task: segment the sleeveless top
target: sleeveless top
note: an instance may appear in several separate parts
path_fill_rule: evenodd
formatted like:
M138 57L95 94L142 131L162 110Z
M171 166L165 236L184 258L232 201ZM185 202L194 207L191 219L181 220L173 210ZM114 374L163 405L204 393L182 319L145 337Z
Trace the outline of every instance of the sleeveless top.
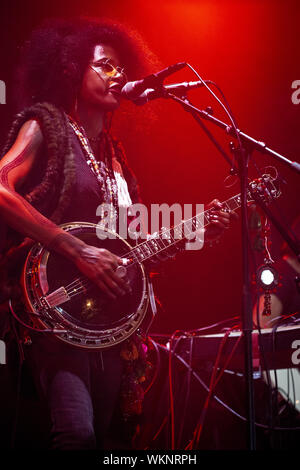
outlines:
M88 222L98 224L101 217L96 215L97 207L104 202L102 189L96 176L88 165L80 143L78 138L70 125L69 129L72 149L73 150L75 169L75 175L72 187L72 196L70 204L65 210L61 219L58 225L70 222ZM3 229L0 232L0 241L4 250L1 260L5 267L5 273L4 280L8 277L18 279L26 257L28 249L21 250L6 262L6 254L10 246L19 246L25 237L5 224L1 224ZM27 193L39 184L45 171L47 161L46 154L46 146L43 145L19 193L23 195ZM127 193L127 197L125 197L125 204L130 206L131 200L136 201L136 194L130 195L125 178L117 173L117 178L122 179L121 184L118 185L122 194ZM56 206L59 195L53 192L48 196L51 203L46 212L42 207L35 207L38 211L48 218ZM5 288L2 288L0 294L0 304L7 296ZM122 165L121 174L124 171L125 176L131 177L130 170ZM3 286L6 281L0 280L0 286Z
M99 205L106 202L99 181L94 173L87 163L82 147L76 134L70 126L69 130L75 165L75 180L73 181L72 196L71 202L69 206L65 211L61 220L60 224L77 221L81 221L95 223L99 223L99 216L96 216L96 211ZM42 148L39 157L31 170L25 183L22 188L21 194L27 193L41 181L41 174L44 170L45 164L45 159L43 155L46 149ZM126 180L125 180L121 166L118 161L117 166L121 167L119 171L114 170L118 191L118 204L129 207L135 198L130 195ZM54 208L57 201L57 197L52 199ZM50 215L41 210L46 217Z
M88 165L79 141L74 131L70 128L71 138L71 142L74 154L75 164L75 180L73 184L73 190L71 202L63 215L61 223L80 221L95 223L99 222L99 217L96 216L97 207L104 202L103 195L100 185L94 173Z

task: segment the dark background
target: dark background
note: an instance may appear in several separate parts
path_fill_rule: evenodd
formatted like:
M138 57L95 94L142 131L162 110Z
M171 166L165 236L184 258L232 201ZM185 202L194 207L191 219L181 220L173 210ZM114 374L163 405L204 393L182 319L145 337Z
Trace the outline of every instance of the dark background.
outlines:
M188 61L206 79L214 80L223 89L241 129L292 160L299 161L300 140L299 136L300 106L292 103L292 81L299 79L299 2L285 1L204 1L154 0L150 2L133 0L115 1L19 1L1 1L0 12L0 79L6 82L8 103L0 105L0 143L4 142L13 112L11 97L13 93L12 71L18 57L18 49L33 28L45 18L84 15L98 17L105 16L126 22L141 33L154 53L158 56L163 67L179 61ZM130 116L123 127L115 126L115 132L123 141L129 161L139 180L144 201L150 209L150 203L206 203L216 197L223 200L239 192L238 182L229 189L223 184L230 168L192 118L175 102L160 101L137 110L132 104ZM241 314L242 267L241 262L241 229L238 221L224 236L220 244L202 251L185 253L164 266L163 272L155 280L156 292L162 305L153 328L155 333L171 333L177 329L194 329ZM285 225L289 225L298 212L299 202L299 177L283 164L254 151L253 158L260 168L274 164L286 183L282 187L282 195L275 207ZM218 104L211 99L205 89L190 91L190 99L198 107L212 106L216 117L229 121ZM171 77L167 82L197 79L188 68ZM272 257L277 259L282 240L272 228ZM210 129L228 151L229 140L220 130L209 125ZM153 110L157 116L149 121L149 113ZM257 175L251 166L251 177Z

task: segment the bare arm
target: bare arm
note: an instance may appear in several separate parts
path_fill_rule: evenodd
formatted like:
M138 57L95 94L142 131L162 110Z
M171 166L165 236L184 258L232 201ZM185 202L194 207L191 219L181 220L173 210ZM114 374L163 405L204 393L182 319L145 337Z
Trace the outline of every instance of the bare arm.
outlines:
M0 214L9 226L26 236L35 240L61 254L75 263L82 273L92 280L109 296L113 297L126 291L128 287L123 279L119 278L115 273L115 268L122 263L121 259L108 251L87 245L82 241L63 230L44 216L26 201L18 192L29 173L36 159L43 142L43 137L38 122L34 120L30 120L23 125L14 144L0 162Z
M47 246L54 240L56 236L64 232L30 205L18 192L30 171L34 163L43 141L43 137L37 122L33 120L27 122L23 125L13 146L0 162L0 209L2 218L6 221L8 225L22 234L42 243ZM75 248L75 243L72 247Z

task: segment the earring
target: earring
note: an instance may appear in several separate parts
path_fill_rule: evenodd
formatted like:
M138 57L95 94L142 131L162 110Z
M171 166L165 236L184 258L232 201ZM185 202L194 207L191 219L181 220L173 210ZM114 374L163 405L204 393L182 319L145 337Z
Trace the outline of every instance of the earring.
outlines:
M78 99L77 95L76 95L74 107L74 112L77 116L78 108Z

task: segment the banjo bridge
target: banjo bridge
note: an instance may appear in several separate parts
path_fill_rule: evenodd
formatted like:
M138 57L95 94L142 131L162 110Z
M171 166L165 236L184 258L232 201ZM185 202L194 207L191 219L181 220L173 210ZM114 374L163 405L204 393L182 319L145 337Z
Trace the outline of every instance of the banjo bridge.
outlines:
M41 298L41 302L43 303L46 308L53 308L62 304L70 300L70 297L65 287L62 286L46 296Z

